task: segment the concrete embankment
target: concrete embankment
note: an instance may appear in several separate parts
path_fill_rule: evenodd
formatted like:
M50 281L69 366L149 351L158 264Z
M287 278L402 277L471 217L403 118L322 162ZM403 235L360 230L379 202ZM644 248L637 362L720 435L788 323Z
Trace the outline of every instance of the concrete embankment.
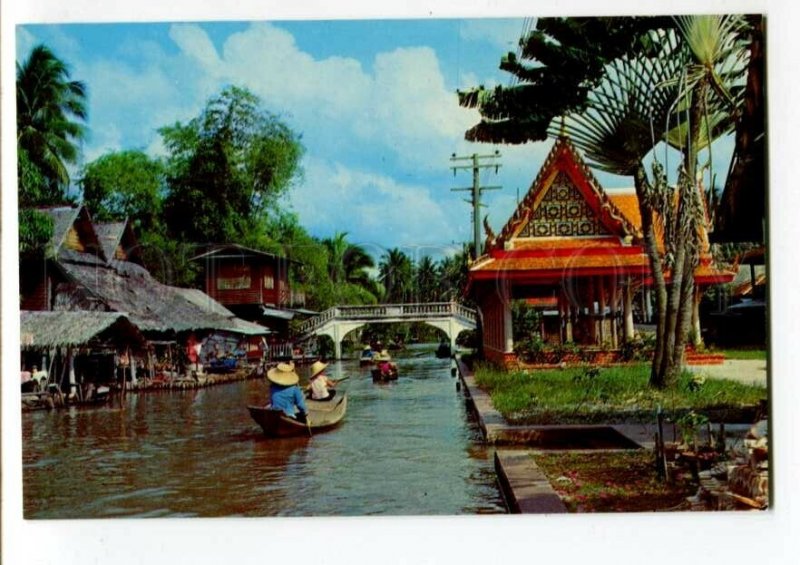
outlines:
M495 468L499 483L510 512L515 513L563 513L567 511L559 496L553 489L543 472L537 467L529 449L498 449L495 453ZM491 444L524 444L538 432L527 428L507 425L501 414L494 407L488 394L478 387L473 373L461 360L456 359L458 375L463 385L466 398L474 412L485 440Z

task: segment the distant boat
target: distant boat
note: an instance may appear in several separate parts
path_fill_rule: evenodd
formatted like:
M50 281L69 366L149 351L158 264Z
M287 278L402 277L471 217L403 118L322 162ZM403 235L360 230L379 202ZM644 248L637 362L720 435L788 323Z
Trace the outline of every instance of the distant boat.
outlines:
M359 361L360 366L365 366L372 365L374 362L375 353L370 349L364 349L361 354Z
M448 343L442 342L436 351L435 356L438 358L447 358L451 357L452 353L450 345Z
M249 413L262 429L265 435L269 437L286 437L310 435L331 429L338 425L344 417L347 409L347 394L342 394L340 398L337 394L332 400L324 401L306 400L308 411L308 423L302 422L290 417L286 416L282 410L277 410L270 407L248 406Z
M373 382L387 382L399 379L398 378L398 371L397 367L393 365L388 372L382 372L380 368L373 368L371 371Z

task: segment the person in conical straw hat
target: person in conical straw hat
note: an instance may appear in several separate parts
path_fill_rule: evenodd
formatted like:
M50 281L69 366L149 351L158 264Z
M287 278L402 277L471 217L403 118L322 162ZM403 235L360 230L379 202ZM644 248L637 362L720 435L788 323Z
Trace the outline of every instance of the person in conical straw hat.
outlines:
M270 383L270 396L272 409L281 409L286 415L302 421L306 420L307 409L302 391L298 385L299 377L295 370L294 363L281 363L267 371L267 378Z
M334 395L336 391L329 390L335 388L335 382L328 378L324 372L328 365L320 360L311 365L309 381L309 386L312 400L330 400Z

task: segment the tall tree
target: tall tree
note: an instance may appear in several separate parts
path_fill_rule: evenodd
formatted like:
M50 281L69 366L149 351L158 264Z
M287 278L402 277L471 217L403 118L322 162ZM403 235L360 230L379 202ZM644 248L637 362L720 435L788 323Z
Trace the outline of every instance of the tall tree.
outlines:
M433 302L441 299L441 292L442 288L441 281L441 274L438 267L429 256L424 256L419 262L415 271L416 276L417 296L416 301L421 302Z
M27 60L16 64L17 134L17 142L19 157L19 178L20 206L57 203L65 201L70 180L67 165L77 162L79 154L79 146L85 137L86 131L84 124L87 118L86 101L86 87L83 82L71 80L69 67L46 46L41 44L34 47ZM32 168L39 172L31 174Z
M79 182L83 191L83 202L92 212L93 218L101 221L129 219L136 228L148 231L153 230L160 221L164 188L164 166L159 160L151 158L141 151L134 150L107 153L84 167Z
M557 114L572 114L566 129L596 167L618 174L633 175L639 201L645 242L655 282L658 313L657 345L651 373L651 384L660 388L673 383L680 372L691 314L694 274L702 244L699 237L704 208L702 193L696 185L698 153L721 133L731 130L738 100L730 86L740 74L739 41L742 20L733 17L705 17L678 18L662 26L662 20L640 19L638 30L622 24L622 51L613 42L607 53L611 61L598 56L593 27L582 20L576 22L540 20L540 25L554 35L531 34L526 44L528 55L543 54L545 65L533 68L516 64L511 66L516 75L541 86L548 76L560 89L570 85L563 73L576 58L586 57L603 63L599 73L572 70L595 88L582 92L580 98L545 107L545 117L537 116L536 127L530 127L526 108L509 106L508 99L528 99L523 87L486 96L478 92L462 94L461 104L478 106L488 119L466 133L484 141L495 135L502 141L521 142L537 138L548 126L543 123ZM680 167L678 203L657 162L650 182L642 160L662 140L681 149L684 157ZM661 221L667 253L660 254L656 239L656 221ZM614 17L605 23L615 26L619 19ZM574 29L585 29L586 34L574 34ZM660 129L661 124L669 124L663 133Z
M225 241L245 239L258 242L264 240L265 225L263 218L277 207L277 200L300 174L299 163L303 150L299 136L276 116L262 109L258 98L248 90L229 86L209 101L201 115L185 124L177 123L159 130L170 154L167 163L168 192L165 202L165 215L171 235L196 242Z
M408 301L412 298L413 288L413 279L414 267L411 258L398 248L391 248L383 256L379 264L379 280L383 285L385 289L385 301L389 303L400 303Z

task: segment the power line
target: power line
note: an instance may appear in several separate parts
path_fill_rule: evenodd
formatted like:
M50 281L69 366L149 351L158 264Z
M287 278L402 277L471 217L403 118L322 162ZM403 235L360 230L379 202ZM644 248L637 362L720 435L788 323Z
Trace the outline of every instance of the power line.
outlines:
M486 190L497 190L503 187L498 185L488 186L480 186L480 169L494 168L496 174L501 166L496 160L500 158L500 153L497 149L492 155L485 155L472 154L471 156L457 156L454 152L451 157L451 162L464 161L472 161L470 165L454 165L450 167L455 177L458 170L472 170L473 176L473 183L471 187L451 188L451 191L471 191L471 198L464 200L472 206L474 256L476 260L482 253L481 244L480 213L482 192Z

